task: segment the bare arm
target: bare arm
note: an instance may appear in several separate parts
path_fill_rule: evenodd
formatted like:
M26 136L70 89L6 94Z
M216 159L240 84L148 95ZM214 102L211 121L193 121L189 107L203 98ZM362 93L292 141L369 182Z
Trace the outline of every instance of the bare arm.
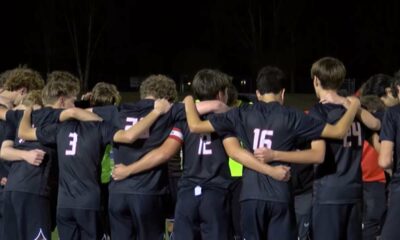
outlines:
M394 143L391 141L383 140L381 143L381 145L379 155L379 159L378 163L381 168L385 169L389 169L392 167L393 161L393 155Z
M198 102L194 105L196 105L197 112L201 115L213 112L216 113L221 113L226 112L230 109L227 105L222 102L218 100L209 100L205 101Z
M357 118L368 128L374 131L379 131L381 127L381 121L372 114L365 109L364 108L360 108L360 109L357 113Z
M359 108L360 108L360 100L354 97L349 97L347 98L350 102L350 103L346 112L342 117L335 125L327 124L325 126L321 134L321 137L328 138L341 139L345 137L349 128L351 125Z
M32 108L27 108L24 112L22 119L21 118L20 124L18 130L18 136L21 140L22 139L29 141L32 141L37 140L36 132L36 128L32 128L31 125L31 118Z
M69 120L74 119L81 121L102 121L102 118L95 114L95 113L79 108L69 108L71 109L66 109L61 112L60 116L59 121L62 122Z
M29 150L30 151L24 150L20 150L13 148L13 141L7 140L2 143L0 155L1 158L8 161L19 161L23 160L33 165L38 166L40 165L44 157L45 153L45 152L39 149Z
M159 117L160 116L165 113L168 112L171 107L171 105L168 101L164 99L159 99L161 100L156 100L154 104L154 109L144 118L134 125L127 130L120 130L116 132L113 138L114 143L115 142L124 143L132 143L138 139L143 133L149 129L152 125Z
M223 140L223 144L226 151L229 156L236 161L242 164L246 167L253 170L265 175L268 175L275 179L279 181L288 181L290 178L290 168L286 166L277 166L273 167L258 160L249 152L241 147L239 142L237 138L234 137L230 137Z
M131 175L139 173L153 168L167 161L173 157L176 152L181 148L181 143L176 140L169 138L167 138L161 146L155 149L148 153L143 157L139 160L127 166L122 164L115 165L112 175L113 179L118 181L119 180L123 180Z
M281 161L290 163L305 164L319 164L324 161L326 145L324 140L315 140L317 141L312 141L311 145L311 149L302 150L298 151L280 151L264 148L260 148L255 150L254 154L256 158L264 162Z
M196 133L208 133L216 131L208 120L202 121L199 116L199 114L196 109L194 101L192 96L188 96L184 99L187 121L188 125L191 132Z

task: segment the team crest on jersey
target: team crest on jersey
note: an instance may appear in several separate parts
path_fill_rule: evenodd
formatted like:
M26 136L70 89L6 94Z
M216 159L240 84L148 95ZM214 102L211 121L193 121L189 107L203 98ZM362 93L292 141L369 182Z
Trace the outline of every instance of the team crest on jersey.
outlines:
M44 235L41 228L40 227L39 232L36 238L33 239L35 240L47 240L47 239Z

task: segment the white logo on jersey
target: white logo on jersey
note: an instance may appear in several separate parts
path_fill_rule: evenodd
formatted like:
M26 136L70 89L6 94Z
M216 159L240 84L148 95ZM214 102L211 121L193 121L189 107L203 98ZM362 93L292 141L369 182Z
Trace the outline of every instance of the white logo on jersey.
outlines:
M41 228L40 227L39 232L36 238L33 239L35 240L47 240L43 233Z
M127 116L126 121L125 130L127 130L133 126L134 125L138 123L142 118L138 119L140 118L128 117ZM142 133L139 137L139 139L145 139L149 138L149 133L148 128L146 131Z
M361 126L359 122L353 122L347 133L346 137L344 137L343 142L343 146L346 147L352 147L352 137L357 137L357 144L355 147L357 146L360 147L362 146L362 141Z

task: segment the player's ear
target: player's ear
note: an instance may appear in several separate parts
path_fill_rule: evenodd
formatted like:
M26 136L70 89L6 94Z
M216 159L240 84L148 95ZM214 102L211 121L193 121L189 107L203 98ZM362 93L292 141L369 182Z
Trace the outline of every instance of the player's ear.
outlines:
M319 79L315 76L313 78L313 83L314 87L319 87L321 84Z

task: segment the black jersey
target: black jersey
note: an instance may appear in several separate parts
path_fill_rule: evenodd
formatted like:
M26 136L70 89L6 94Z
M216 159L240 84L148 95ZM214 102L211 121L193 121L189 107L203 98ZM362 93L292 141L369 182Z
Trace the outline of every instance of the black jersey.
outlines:
M199 186L203 188L228 188L232 181L228 164L228 157L225 151L222 141L224 139L234 135L228 132L220 134L216 133L206 134L197 134L191 133L186 121L181 121L176 124L171 132L170 137L179 141L183 144L183 172L179 182L179 187L183 188L187 187L192 188Z
M69 121L64 123L50 125L36 129L37 137L39 142L45 145L57 145L57 149L59 172L58 208L67 208L84 209L99 210L100 204L100 164L106 145L110 143L117 129L110 124L99 122L89 122Z
M268 103L262 102L257 102L252 105L248 105L238 108L233 109L226 113L215 115L210 121L216 131L235 131L237 135L243 143L246 149L252 152L255 149L265 147L276 150L287 151L294 150L297 143L318 138L323 130L325 123L310 117L299 111L283 106L277 102L272 102ZM268 176L261 174L249 169L244 168L243 177L243 185L242 189L241 200L247 200L251 199L260 200L265 200L286 203L290 201L291 195L290 184L287 182L278 181ZM277 165L283 163L275 162L270 165Z
M170 110L165 114L159 117L155 123L151 127L151 128L132 144L124 144L114 143L113 150L113 157L116 164L122 163L128 165L138 160L150 151L161 145L168 136L175 122L184 119L185 117L183 104L174 104ZM129 177L120 181L112 181L110 184L110 193L150 194L161 194L165 193L167 185L167 165L164 164L153 169ZM122 104L119 109L119 121L117 125L121 126L125 129L128 129L139 121L154 109L154 100L149 99L145 99L134 103ZM105 119L111 114L106 111L98 111L96 107L93 111ZM100 109L105 110L105 108Z
M390 141L394 143L394 147L393 151L394 153L393 157L393 161L392 172L393 170L392 178L390 183L390 187L391 191L396 192L400 192L400 163L399 159L400 153L400 131L399 133L400 125L399 127L400 119L400 105L396 105L387 109L384 115L383 121L382 122L382 126L380 134L380 140L382 141L387 140L385 141Z
M31 193L46 196L49 194L49 186L48 186L50 174L50 170L52 167L53 161L55 161L56 155L54 148L44 146L36 141L23 141L16 136L18 126L23 114L21 111L8 111L6 117L7 123L11 123L8 127L6 137L9 141L14 136L14 147L17 149L24 150L41 149L46 152L45 156L40 166L34 166L24 161L16 161L12 163L8 178L8 181L5 188L6 191L17 191ZM42 127L59 121L59 117L62 110L45 107L32 113L32 123L34 127Z
M365 137L365 131L364 127L359 121L355 120L348 131L347 136L340 140L325 139L326 143L326 150L324 162L315 166L314 197L316 202L324 204L343 204L354 203L361 199L362 195L361 165L361 160L363 144ZM345 110L341 105L327 104L322 104L318 103L310 111L310 115L316 118L331 124L335 123L345 114Z
M11 163L6 161L2 159L0 159L0 179L4 177L7 177L8 175L9 170L11 166ZM0 145L6 138L6 122L2 120L0 120Z

